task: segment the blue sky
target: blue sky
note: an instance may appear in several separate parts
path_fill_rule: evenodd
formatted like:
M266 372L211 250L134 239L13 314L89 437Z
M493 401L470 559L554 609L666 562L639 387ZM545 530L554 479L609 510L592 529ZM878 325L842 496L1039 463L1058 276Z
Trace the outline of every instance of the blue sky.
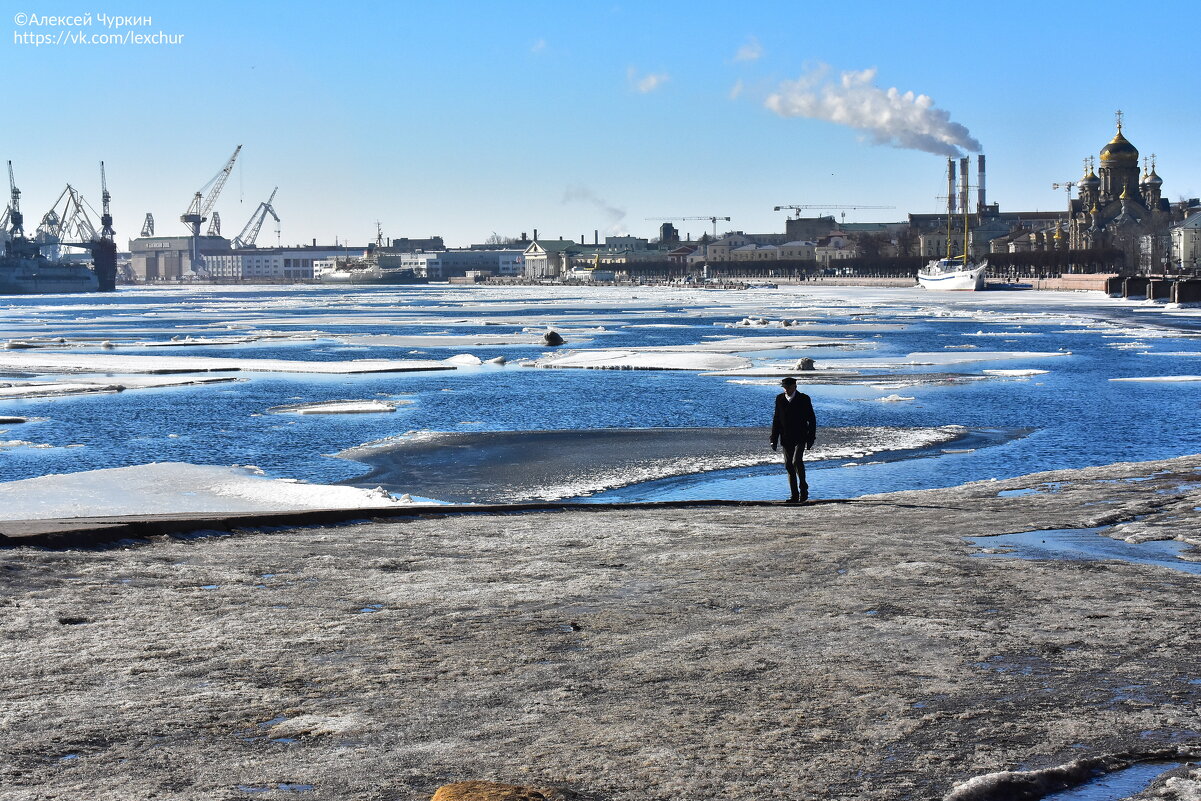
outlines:
M1063 208L1066 198L1049 184L1079 178L1083 157L1096 154L1113 134L1115 108L1125 111L1125 133L1144 155L1154 154L1169 198L1201 196L1201 166L1195 157L1201 110L1190 78L1196 8L1176 0L1154 4L970 3L650 2L256 3L123 3L116 5L8 2L0 62L10 90L0 157L13 160L27 220L35 223L69 181L98 206L98 161L105 160L119 238L137 235L145 212L154 212L159 235L185 232L178 219L194 193L217 172L238 143L245 147L217 207L231 236L276 185L283 242L369 240L379 219L387 237L443 235L451 246L481 241L491 233L592 238L593 230L653 235L659 224L645 217L730 215L729 228L754 232L783 231L781 204L888 205L896 210L848 212L848 220L888 220L943 207L945 156L908 147L862 126L895 87L889 134L909 125L907 91L932 99L917 122L962 126L988 157L988 194L1006 210ZM179 45L33 46L13 41L13 32L56 33L60 28L19 27L14 14L71 15L87 12L152 17L152 26L115 29L184 35ZM709 223L688 222L680 230L699 234ZM88 35L107 32L96 20L81 30ZM258 244L276 240L269 223Z

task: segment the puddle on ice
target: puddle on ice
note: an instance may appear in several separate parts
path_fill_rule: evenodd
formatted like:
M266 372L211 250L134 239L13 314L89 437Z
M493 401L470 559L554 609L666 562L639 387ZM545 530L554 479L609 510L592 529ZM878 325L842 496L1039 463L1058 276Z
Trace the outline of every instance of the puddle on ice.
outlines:
M1007 490L998 492L996 497L1020 497L1034 494L1038 494L1038 490L1031 488L1023 488L1021 489Z
M1112 527L1107 526L1095 528L1039 530L984 537L967 537L964 541L990 552L973 553L973 556L992 558L1015 558L1031 560L1060 560L1075 561L1118 560L1140 564L1161 566L1194 574L1201 574L1201 562L1191 562L1178 557L1187 545L1174 541L1153 541L1136 544L1110 538L1101 533Z
M1137 763L1128 768L1103 775L1076 787L1043 796L1043 801L1119 801L1145 790L1154 780L1167 771L1177 768L1184 763L1158 762Z

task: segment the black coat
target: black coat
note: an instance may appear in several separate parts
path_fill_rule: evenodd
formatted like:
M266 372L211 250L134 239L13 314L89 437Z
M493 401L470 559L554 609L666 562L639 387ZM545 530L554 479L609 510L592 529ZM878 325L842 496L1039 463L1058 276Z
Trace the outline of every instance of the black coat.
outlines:
M807 448L812 446L815 438L816 422L811 399L805 393L795 392L792 401L788 400L786 394L782 392L776 397L772 424L771 441L773 446L780 442L787 446L803 445Z

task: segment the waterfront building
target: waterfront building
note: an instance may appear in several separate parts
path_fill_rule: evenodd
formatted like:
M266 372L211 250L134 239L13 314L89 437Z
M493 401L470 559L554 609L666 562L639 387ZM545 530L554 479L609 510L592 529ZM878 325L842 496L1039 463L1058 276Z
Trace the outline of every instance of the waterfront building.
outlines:
M366 248L343 245L314 245L305 246L262 248L246 248L205 256L203 279L220 281L277 283L282 282L307 281L320 277L318 263L322 272L331 269L335 259L360 258L366 253Z
M1172 261L1178 269L1196 271L1201 268L1201 209L1195 209L1192 214L1172 228L1170 233L1172 244Z
M134 238L129 243L131 272L136 282L177 282L183 280L193 280L203 277L203 271L209 257L228 253L231 249L230 241L221 236L199 236L195 241L197 258L193 257L193 238L189 236L162 236Z
M385 258L381 255L380 264L382 268L396 268L412 270L416 276L436 281L464 277L471 273L510 277L523 275L525 255L521 249L498 248L489 250L467 248L415 253L394 254Z
M586 247L571 240L540 240L536 237L523 252L524 262L523 277L533 280L562 277L570 268L570 256L585 251Z

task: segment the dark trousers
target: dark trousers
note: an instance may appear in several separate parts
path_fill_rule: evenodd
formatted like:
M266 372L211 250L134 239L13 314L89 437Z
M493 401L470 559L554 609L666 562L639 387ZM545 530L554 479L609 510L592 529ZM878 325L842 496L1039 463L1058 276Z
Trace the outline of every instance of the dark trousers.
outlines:
M791 496L795 498L808 499L808 485L806 481L805 465L803 459L805 447L800 444L783 444L783 451L785 464L788 474Z

